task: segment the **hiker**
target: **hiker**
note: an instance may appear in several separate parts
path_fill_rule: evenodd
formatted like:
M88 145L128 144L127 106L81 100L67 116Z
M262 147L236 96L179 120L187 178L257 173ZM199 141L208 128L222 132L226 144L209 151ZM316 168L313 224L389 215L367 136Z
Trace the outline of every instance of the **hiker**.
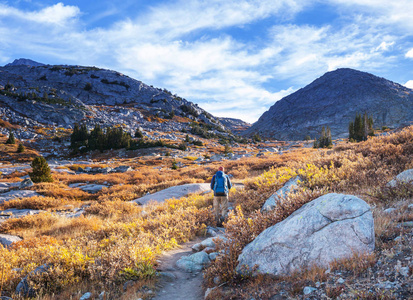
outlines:
M218 225L222 225L222 223L226 216L228 212L228 193L232 186L231 182L228 176L224 173L224 169L221 165L217 172L213 177L211 181L211 188L214 192L214 198L213 203L215 219Z

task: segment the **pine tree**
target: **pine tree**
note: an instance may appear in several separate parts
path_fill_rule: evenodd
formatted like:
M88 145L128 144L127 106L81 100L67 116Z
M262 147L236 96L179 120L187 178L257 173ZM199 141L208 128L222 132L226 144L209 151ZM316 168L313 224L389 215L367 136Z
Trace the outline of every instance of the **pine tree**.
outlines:
M349 124L349 140L353 140L358 142L367 140L368 135L369 136L374 136L373 121L372 117L368 117L367 113L364 113L363 117L361 115L357 113L354 122L355 123L351 122Z
M28 173L32 181L36 183L43 182L50 182L54 181L50 173L50 168L47 162L44 157L40 156L41 157L37 157L31 162L32 172Z
M316 148L327 148L331 146L332 146L332 141L331 130L327 125L327 129L323 126L322 128L320 137L316 140L314 142L313 147Z
M9 136L6 142L6 144L15 144L15 138L13 132L10 131L9 134Z
M23 144L21 143L20 143L17 149L17 153L21 153L25 151L25 148Z

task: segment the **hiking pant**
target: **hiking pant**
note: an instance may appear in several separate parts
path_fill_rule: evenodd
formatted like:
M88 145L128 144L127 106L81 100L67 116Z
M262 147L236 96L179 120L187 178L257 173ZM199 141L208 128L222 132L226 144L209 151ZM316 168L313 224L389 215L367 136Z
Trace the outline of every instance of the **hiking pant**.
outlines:
M225 218L228 212L228 195L224 196L214 196L213 203L215 219L218 223L221 217Z

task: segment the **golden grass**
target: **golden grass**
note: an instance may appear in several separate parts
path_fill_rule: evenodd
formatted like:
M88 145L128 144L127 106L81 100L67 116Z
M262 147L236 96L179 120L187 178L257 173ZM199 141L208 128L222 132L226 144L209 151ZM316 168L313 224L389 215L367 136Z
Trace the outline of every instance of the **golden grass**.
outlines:
M45 183L38 183L31 189L35 189L39 193L43 195L48 197L52 197L57 199L76 200L83 200L93 198L94 196L87 193L79 189L75 188L70 188L66 185L62 183L55 181L56 182L49 183L43 182Z
M10 208L23 209L46 210L59 208L63 208L70 203L70 204L74 203L68 201L64 199L59 198L35 196L35 197L19 199L13 199L3 203L0 207L5 210Z
M129 279L139 280L138 290L130 293L139 293L140 284L154 277L156 258L162 251L170 249L204 231L206 226L215 223L211 212L212 196L191 196L181 199L170 199L163 204L140 207L126 201L172 186L187 183L208 181L220 164L226 168L226 172L245 179L245 190L232 192L230 198L238 208L231 214L225 225L229 241L219 243L220 248L228 250L206 270L205 279L210 287L218 275L224 283L239 284L235 270L238 256L243 247L265 229L284 219L304 204L328 192L350 193L358 195L376 207L374 214L377 247L391 254L390 247L399 233L396 222L413 219L413 214L406 212L405 204L396 205L400 202L411 201L413 195L409 188L401 187L391 190L386 190L385 183L413 163L413 126L390 136L373 138L358 144L342 143L331 150L295 149L282 155L267 155L262 158L251 157L242 160L213 163L206 167L193 165L177 170L164 168L160 171L154 167L171 165L172 158L163 159L133 159L126 162L134 167L135 171L116 174L54 174L55 184L37 184L32 188L47 196L43 204L39 198L26 203L15 200L10 206L29 206L55 209L69 201L88 200L91 205L85 209L85 217L69 219L48 213L8 220L0 225L0 231L22 235L26 240L9 249L0 248L0 265L4 266L5 274L3 291L12 292L21 278L36 267L46 263L54 266L42 277L32 278L46 294L59 293L63 295L82 281L106 291L113 298L120 297L122 283ZM274 211L264 215L259 210L266 198L290 178L298 174L302 177L302 192L286 197ZM108 183L112 186L95 195L88 195L76 189L69 189L67 185L74 182ZM373 257L355 257L336 264L354 273L361 272L374 261ZM301 291L305 281L323 280L321 269L313 268L296 277L297 283L287 282L293 291ZM259 283L267 281L264 277L247 281L253 291L261 292ZM391 217L381 211L389 205L394 205L399 208ZM331 296L340 292L332 288L327 291ZM223 296L222 299L230 299L231 295L242 295L242 292ZM22 267L21 274L11 270ZM214 293L218 294L222 291L217 289ZM289 281L296 280L292 276Z

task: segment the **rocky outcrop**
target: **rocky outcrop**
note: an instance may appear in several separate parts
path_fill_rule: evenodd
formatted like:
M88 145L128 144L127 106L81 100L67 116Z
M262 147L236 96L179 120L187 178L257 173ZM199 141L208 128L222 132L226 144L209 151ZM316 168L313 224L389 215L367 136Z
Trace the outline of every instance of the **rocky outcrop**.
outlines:
M320 136L322 126L330 126L333 138L347 138L349 122L354 120L356 113L362 113L367 112L373 119L375 127L387 126L391 128L396 128L409 125L413 119L413 91L401 85L382 78L377 77L371 74L350 69L339 69L327 73L310 84L290 95L278 101L254 123L252 127L246 130L243 135L251 136L256 133L281 140L303 140L307 135L312 138Z
M290 193L292 193L296 192L299 188L299 182L302 181L300 177L296 176L296 177L292 178L286 182L282 188L277 191L267 199L263 206L261 210L263 212L267 212L273 210L277 205L279 201L285 197Z
M355 253L371 253L374 249L374 226L372 213L368 204L355 196L338 194L333 193L322 196L305 205L281 222L265 230L252 242L245 247L238 259L239 263L237 270L242 273L244 267L251 268L257 265L256 273L279 275L283 275L315 265L326 267L336 259L350 258Z

